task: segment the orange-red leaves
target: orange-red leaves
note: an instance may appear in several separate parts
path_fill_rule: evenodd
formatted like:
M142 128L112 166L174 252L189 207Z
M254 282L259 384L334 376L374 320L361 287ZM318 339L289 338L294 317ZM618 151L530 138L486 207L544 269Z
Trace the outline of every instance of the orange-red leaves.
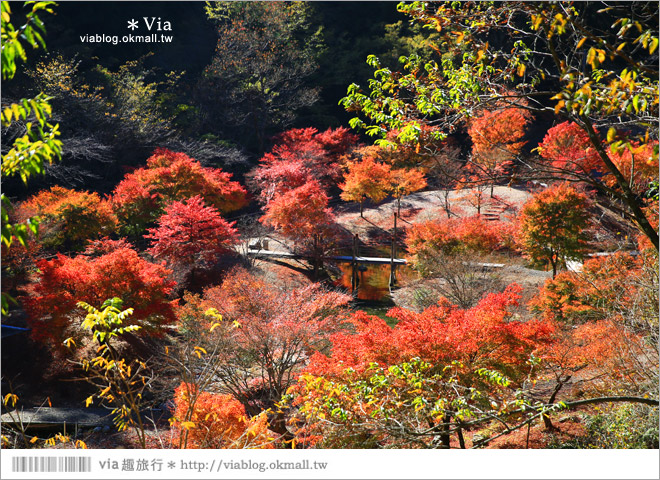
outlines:
M378 162L371 157L364 157L360 162L348 162L348 172L345 176L344 183L339 185L342 190L341 199L348 201L352 201L361 202L367 198L377 203L383 200L387 195L391 188L391 179L390 166L386 164Z
M158 333L155 327L174 321L173 302L167 299L175 283L166 279L171 272L161 265L153 264L141 258L135 250L124 245L96 257L81 255L72 258L60 254L54 260L41 260L37 265L40 271L37 281L28 286L28 294L24 300L33 337L38 341L58 347L65 338L71 336L79 330L77 322L82 319L82 312L76 309L76 302L83 301L91 305L100 305L108 298L118 297L135 310L133 318L153 333Z
M388 365L399 363L416 357L431 363L448 364L455 360L459 361L469 368L478 367L496 368L511 375L522 374L526 367L525 362L535 349L548 340L552 328L548 323L534 321L526 322L515 321L512 317L512 308L517 305L521 288L515 284L510 286L502 293L489 294L474 307L466 310L451 305L445 300L419 313L400 308L391 309L387 314L400 322L393 328L388 327L382 319L357 312L352 318L356 334L340 333L332 336L332 355L327 357L317 354L312 360L309 370L313 373L321 375L335 374L340 375L349 367L361 372L371 362Z
M112 199L114 209L125 228L133 233L141 233L148 224L156 219L167 205L174 201L179 201L198 195L204 199L205 203L223 212L229 212L246 206L246 190L237 182L231 180L232 175L217 168L202 167L199 163L186 155L159 148L147 161L147 166L129 173L115 188Z
M328 206L329 198L318 182L312 180L303 185L276 196L270 201L266 207L265 215L259 220L265 224L271 225L285 235L295 239L304 239L312 237L317 234L321 234L331 228L334 221L334 216Z
M18 208L17 217L21 221L35 215L41 216L42 221L39 228L39 241L48 247L80 248L86 240L109 234L116 230L117 219L113 212L109 203L94 192L81 192L57 186L53 186L50 190L44 190L31 197Z
M586 132L575 123L566 121L549 129L538 149L542 157L550 161L553 167L559 170L567 170L568 172L589 173L594 170L602 172L604 167L600 158Z
M248 419L243 404L229 394L215 394L207 392L200 392L195 385L183 383L175 391L174 401L175 407L173 428L175 433L175 441L181 441L183 436L186 440L184 447L189 448L272 448L272 434L269 430L265 413Z
M410 255L419 260L426 254L440 251L446 253L451 253L458 250L488 253L505 248L511 243L512 231L512 226L508 223L497 221L485 221L481 216L477 216L436 220L411 225L407 230L406 243Z

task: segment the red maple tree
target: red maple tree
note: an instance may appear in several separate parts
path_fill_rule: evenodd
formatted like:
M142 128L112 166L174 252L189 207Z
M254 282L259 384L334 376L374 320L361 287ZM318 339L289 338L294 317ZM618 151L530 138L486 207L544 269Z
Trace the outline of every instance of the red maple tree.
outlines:
M549 160L553 168L559 171L574 172L589 174L594 170L603 171L602 162L586 132L579 126L572 122L568 121L559 124L549 129L544 138L537 148L543 158Z
M176 201L167 206L163 215L159 218L157 227L149 230L145 238L152 239L152 245L148 252L155 257L161 259L166 259L170 265L191 266L191 277L195 278L194 273L201 263L212 261L218 255L226 251L237 239L237 231L234 227L235 222L230 223L223 219L217 209L206 205L201 196L195 196L183 201Z
M68 337L79 338L80 325L85 315L84 311L76 307L77 302L83 301L91 305L100 305L109 298L117 297L136 310L130 320L143 326L145 332L158 335L160 325L171 323L175 320L173 308L175 302L168 299L175 283L167 279L172 272L161 265L151 263L141 258L135 250L125 245L109 245L106 253L93 257L83 254L71 257L58 254L56 258L37 262L39 273L35 281L26 287L27 293L22 299L28 314L28 322L35 340L56 350L62 345L62 341ZM96 245L96 250L102 253L104 246Z
M521 289L517 284L511 284L503 293L493 293L486 296L475 306L469 309L460 309L444 299L420 313L398 307L391 310L386 314L399 320L395 327L389 327L383 319L360 312L355 313L351 319L355 329L355 334L342 332L332 335L332 355L315 354L308 371L320 375L342 375L348 367L361 372L373 361L383 365L390 365L416 358L433 363L447 364L458 360L467 370L483 367L496 369L509 375L513 378L520 378L527 370L525 363L531 353L548 341L553 330L552 324L540 321L519 322L513 319L512 308L518 305Z
M266 205L265 214L259 219L263 224L271 226L284 235L294 240L297 249L303 253L308 254L313 258L315 273L321 268L322 258L336 235L337 231L334 214L328 206L329 198L317 181L312 180L301 186L276 196Z
M357 137L349 132L346 128L341 127L320 132L314 128L294 129L284 132L274 138L275 144L271 151L263 156L258 167L251 174L252 182L260 192L259 198L263 203L267 203L277 195L282 194L290 190L301 186L310 181L316 181L325 189L337 182L341 176L341 170L338 161L339 157L347 152L357 141Z
M246 190L237 182L231 180L232 175L217 168L204 167L185 154L159 148L147 161L147 165L130 173L116 186L112 197L113 207L124 229L133 235L142 233L147 226L158 218L166 206L172 202L186 199L198 195L204 199L205 203L224 213L236 210L246 205Z
M350 300L349 296L335 291L327 290L319 284L286 289L280 288L239 267L230 272L221 285L207 289L202 296L186 295L186 303L178 309L178 316L185 328L191 330L197 344L217 346L223 346L221 367L217 372L222 379L225 391L233 395L250 408L250 414L255 414L279 400L307 362L311 353L326 346L328 335L340 327L345 314L345 307ZM210 308L214 308L223 320L203 314ZM255 405L254 398L259 397L267 401L268 405ZM215 323L219 323L211 332L210 327Z
M497 106L493 109L482 111L469 121L468 132L472 141L472 162L476 174L483 181L489 181L491 186L491 197L493 193L493 187L497 180L506 176L513 164L513 160L521 151L525 143L524 139L528 125L531 121L531 114L525 108L506 106Z

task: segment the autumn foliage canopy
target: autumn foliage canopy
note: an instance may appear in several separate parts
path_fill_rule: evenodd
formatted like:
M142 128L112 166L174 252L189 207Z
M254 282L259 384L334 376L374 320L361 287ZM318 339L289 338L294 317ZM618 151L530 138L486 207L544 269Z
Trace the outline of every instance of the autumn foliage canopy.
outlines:
M339 332L331 337L333 348L330 356L316 354L309 368L310 372L320 375L342 375L347 367L362 372L372 361L384 365L390 365L416 358L433 363L447 364L457 360L467 368L480 367L496 368L513 376L522 374L525 369L525 362L533 351L548 340L552 328L548 323L538 321L518 322L513 319L513 308L517 306L521 289L513 283L503 293L490 293L473 308L461 309L442 299L436 306L432 306L419 313L397 307L389 311L387 315L398 320L396 327L389 327L381 318L359 311L352 316L351 321L355 329L355 334Z
M39 271L38 281L28 286L28 296L23 298L28 314L28 322L35 340L57 349L66 337L76 337L84 313L76 308L76 302L83 301L91 305L101 305L106 299L117 297L136 310L131 320L143 326L144 333L161 334L157 327L174 322L173 302L168 298L175 283L167 279L171 272L162 265L151 263L141 258L135 250L123 244L115 245L108 251L97 256L80 255L69 257L59 254L53 260L40 260L37 264ZM97 245L97 251L102 252L102 248Z
M110 203L93 192L81 192L57 186L47 189L33 196L19 206L16 213L18 220L23 221L35 215L40 217L39 236L38 241L48 248L80 249L88 239L95 239L113 233L117 226L117 219L112 210Z
M112 198L113 207L124 229L133 234L140 233L151 223L157 219L167 205L174 201L180 201L198 195L203 198L205 203L223 213L234 211L246 205L246 190L237 182L231 180L231 175L218 168L205 167L185 154L159 148L147 160L147 165L128 174L115 188Z
M263 156L258 167L251 174L252 181L260 193L259 198L263 203L267 204L276 197L312 181L317 182L322 189L326 190L341 178L341 169L338 161L339 157L347 152L357 142L357 137L350 133L348 129L341 127L337 129L329 129L320 133L316 128L295 129L289 130L273 138L275 144L270 152Z
M148 251L156 258L162 258L173 264L193 265L198 261L210 261L217 255L227 250L237 240L237 232L233 225L222 218L219 212L213 207L206 206L201 196L195 196L186 200L173 202L165 208L165 213L159 218L157 227L149 230L149 234L144 237L152 240L152 246Z
M232 396L227 394L217 394L201 391L194 385L181 383L174 393L174 400L175 406L173 427L175 434L175 442L180 444L183 448L226 449L251 448L274 448L272 444L272 432L268 431L267 417L264 413L251 418L247 416L244 406Z
M524 253L535 262L542 265L548 263L552 266L553 276L557 274L557 269L569 259L580 259L587 250L589 237L587 230L590 224L590 215L589 211L591 204L587 196L566 184L557 184L538 193L523 206L518 221L519 228L517 234L518 241Z

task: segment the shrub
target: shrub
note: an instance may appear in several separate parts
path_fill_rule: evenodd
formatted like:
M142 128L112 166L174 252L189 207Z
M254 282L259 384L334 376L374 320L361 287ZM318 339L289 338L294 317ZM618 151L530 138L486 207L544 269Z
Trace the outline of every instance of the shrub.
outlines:
M215 394L207 392L200 392L195 385L183 383L175 391L174 398L175 408L174 417L172 425L175 433L175 441L182 448L210 448L214 449L223 448L235 449L240 448L273 448L272 442L273 438L268 429L266 414L262 413L249 419L242 404L232 396L227 394Z
M174 282L166 280L171 272L162 265L151 263L139 257L136 251L129 247L120 245L106 253L93 257L81 254L71 258L60 254L54 260L42 260L37 263L40 272L36 281L27 286L27 295L23 297L33 338L37 341L57 349L66 337L79 337L79 326L84 315L81 310L76 309L76 303L81 300L91 305L100 305L108 298L118 297L126 304L134 307L136 322L145 328L141 331L159 335L159 326L175 321L172 301L168 297L174 286Z

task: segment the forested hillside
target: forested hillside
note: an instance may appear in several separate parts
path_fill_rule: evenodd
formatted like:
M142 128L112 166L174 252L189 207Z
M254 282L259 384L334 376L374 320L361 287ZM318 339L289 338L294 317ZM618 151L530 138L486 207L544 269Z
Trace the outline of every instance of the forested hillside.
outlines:
M658 448L658 4L653 2L77 2L2 2L2 443L9 448L400 448ZM33 431L21 420L22 408L110 408L112 429L86 428L51 435Z

